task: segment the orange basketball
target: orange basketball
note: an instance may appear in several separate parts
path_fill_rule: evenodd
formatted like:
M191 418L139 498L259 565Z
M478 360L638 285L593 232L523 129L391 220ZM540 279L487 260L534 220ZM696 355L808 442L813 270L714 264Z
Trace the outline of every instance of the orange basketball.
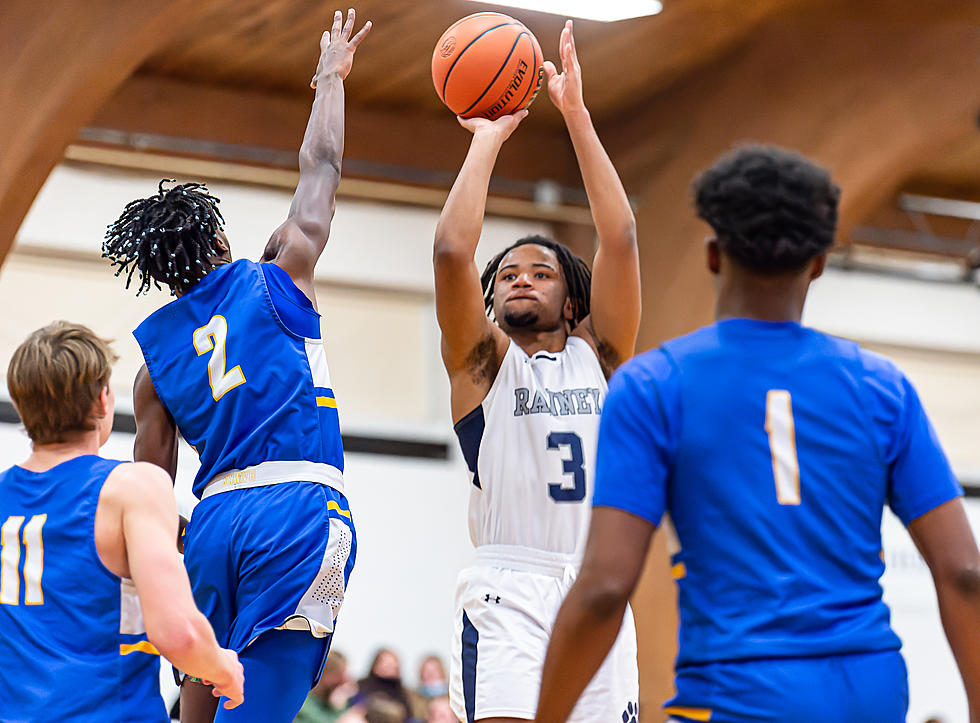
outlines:
M543 78L543 55L537 39L522 23L504 14L493 12L480 12L465 17L450 26L438 41L432 56L432 77L437 94L452 112L466 118L481 116L490 119L512 113L528 106L536 96Z

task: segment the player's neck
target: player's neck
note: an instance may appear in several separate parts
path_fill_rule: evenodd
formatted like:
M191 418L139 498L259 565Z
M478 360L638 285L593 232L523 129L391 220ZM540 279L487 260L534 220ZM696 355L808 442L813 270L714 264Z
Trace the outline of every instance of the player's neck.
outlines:
M773 300L762 300L750 298L735 298L719 296L715 309L715 318L720 321L725 319L740 318L774 322L801 322L803 303L794 303L788 299L785 303L773 303Z
M568 334L565 329L561 328L551 331L530 330L526 329L507 330L508 335L517 345L521 347L529 357L540 351L546 351L555 353L563 351L567 342Z
M727 269L716 277L716 294L715 319L720 320L734 318L743 318L777 322L789 321L800 323L805 300L810 281L810 277L802 273L784 274L772 276L758 274L730 265Z
M98 454L99 447L99 430L91 430L67 442L42 445L33 445L32 453L25 462L19 465L25 469L36 472L44 472L64 462L79 456Z

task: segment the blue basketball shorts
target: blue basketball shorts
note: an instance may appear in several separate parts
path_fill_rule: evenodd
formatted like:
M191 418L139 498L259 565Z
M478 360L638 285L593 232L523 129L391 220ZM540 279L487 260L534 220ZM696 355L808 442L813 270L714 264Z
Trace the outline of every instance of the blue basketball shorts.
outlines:
M908 706L907 668L898 650L825 657L751 660L686 666L677 670L676 678L677 695L664 706L672 721L709 721L713 723L783 722L806 723L904 723Z
M230 491L206 497L196 506L184 534L185 563L196 603L211 623L220 645L241 652L267 630L291 630L307 632L316 638L329 638L334 630L356 554L356 537L349 505L343 494L325 485L309 482L291 482ZM324 645L322 658L309 673L311 684L317 679L328 648Z

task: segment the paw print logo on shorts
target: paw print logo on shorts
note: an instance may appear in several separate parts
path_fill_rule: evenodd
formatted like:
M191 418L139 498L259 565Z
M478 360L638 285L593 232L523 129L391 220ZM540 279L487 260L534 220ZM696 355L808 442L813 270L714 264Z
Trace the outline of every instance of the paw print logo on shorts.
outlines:
M638 719L638 704L634 702L630 701L627 706L626 710L622 714L622 719L623 723L637 723Z

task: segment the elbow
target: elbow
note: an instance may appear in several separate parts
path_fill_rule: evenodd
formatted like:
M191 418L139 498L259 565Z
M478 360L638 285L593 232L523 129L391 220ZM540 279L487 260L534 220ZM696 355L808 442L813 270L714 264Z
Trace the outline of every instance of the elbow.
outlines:
M160 654L172 662L181 661L193 656L194 652L199 649L204 636L191 619L166 624L154 626L147 625L147 637Z
M606 620L615 617L622 616L632 591L631 587L620 581L611 579L585 579L579 578L578 584L581 584L583 592L582 602L590 617L598 621Z
M450 235L441 232L441 229L437 228L433 249L433 262L436 267L447 266L453 266L468 262L472 260L472 256L467 257L466 253L460 252L459 245Z
M342 170L342 148L338 148L331 145L318 148L301 148L298 159L300 172L310 170L327 171L339 178Z
M980 600L980 560L973 560L971 563L962 565L951 571L947 575L948 585L961 597L965 599Z

